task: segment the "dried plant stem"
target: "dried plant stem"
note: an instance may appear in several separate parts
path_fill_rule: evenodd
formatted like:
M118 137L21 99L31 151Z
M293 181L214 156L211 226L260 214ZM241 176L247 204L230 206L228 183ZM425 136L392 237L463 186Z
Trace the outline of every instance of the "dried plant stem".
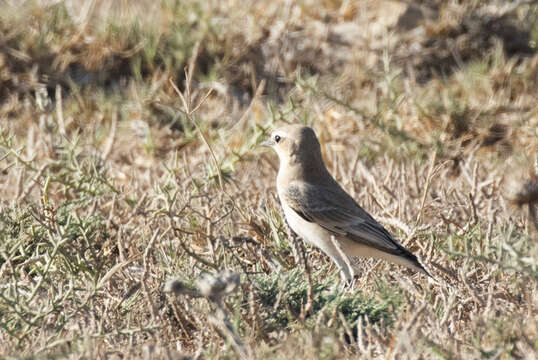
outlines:
M307 302L301 312L301 317L304 321L305 317L309 314L312 309L313 305L313 298L312 283L311 270L308 262L304 245L302 241L300 241L298 236L291 228L286 219L285 221L286 227L288 235L291 238L293 247L294 255L296 263L299 263L304 269L304 273L306 278L307 284Z
M198 45L197 45L191 59L189 67L185 72L186 79L185 84L185 95L180 91L171 78L169 81L177 95L181 98L186 116L194 125L204 144L209 151L214 166L216 170L220 189L223 194L229 199L234 206L234 208L239 214L244 221L248 221L248 217L236 203L235 199L225 190L222 172L218 160L212 147L207 138L201 129L194 115L194 114L208 98L211 94L213 90L211 87L197 105L192 106L191 91L191 85L193 72L195 68L195 61L198 55Z
M215 302L217 309L216 314L208 317L209 321L215 326L215 328L223 338L228 340L232 345L234 349L241 359L247 359L251 358L242 340L236 333L232 325L229 320L226 309L224 307L221 298Z
M148 243L144 252L143 259L143 272L141 280L141 283L144 294L149 307L153 323L158 319L158 315L156 311L156 308L151 296L150 291L147 285L147 279L150 272L149 267L149 255L156 241L160 234L159 230L154 232L152 237Z
M419 211L415 224L415 227L419 225L422 219L426 199L432 179L434 166L435 166L435 162L437 158L437 152L434 152L430 160L430 163L427 177L426 178L426 182L421 200Z

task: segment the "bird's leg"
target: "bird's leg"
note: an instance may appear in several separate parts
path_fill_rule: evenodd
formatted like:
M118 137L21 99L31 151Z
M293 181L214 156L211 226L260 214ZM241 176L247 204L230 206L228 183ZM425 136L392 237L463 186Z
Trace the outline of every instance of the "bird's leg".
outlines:
M344 284L344 288L346 287L345 284L349 283L349 284L353 285L354 273L353 268L350 260L348 256L344 252L342 248L338 242L332 234L331 237L331 241L339 256L332 256L332 257L336 264L340 267L342 280Z
M351 278L349 278L345 277L342 273L342 290L344 290L353 291L355 288L355 275L353 274Z
M293 246L292 245L292 250L295 261L298 264L303 265L303 258L301 255L300 246L297 233L295 233L289 225L287 220L284 216L285 227L289 237L291 238Z
M349 289L353 289L354 282L354 278L353 274L349 269L347 265L343 259L339 258L340 259L333 259L340 269L341 280L342 286L342 290Z
M354 286L355 282L354 279L349 280L343 279L342 282L342 291L352 291L354 290Z

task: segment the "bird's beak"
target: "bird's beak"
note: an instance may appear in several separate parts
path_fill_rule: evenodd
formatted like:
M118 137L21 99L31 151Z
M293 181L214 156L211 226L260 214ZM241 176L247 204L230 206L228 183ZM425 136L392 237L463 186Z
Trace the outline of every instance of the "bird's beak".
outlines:
M273 140L269 139L267 139L267 140L260 143L259 146L270 147L271 147L276 143Z

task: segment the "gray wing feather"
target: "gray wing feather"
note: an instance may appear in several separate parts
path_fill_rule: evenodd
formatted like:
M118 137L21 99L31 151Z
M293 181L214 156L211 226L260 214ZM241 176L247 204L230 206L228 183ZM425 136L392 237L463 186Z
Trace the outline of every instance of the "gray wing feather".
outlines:
M375 220L364 210L339 186L329 186L291 183L286 188L283 194L289 206L297 212L302 214L305 219L315 222L336 235L346 235L353 240L383 251L400 253L402 249L401 245L396 242L384 227Z

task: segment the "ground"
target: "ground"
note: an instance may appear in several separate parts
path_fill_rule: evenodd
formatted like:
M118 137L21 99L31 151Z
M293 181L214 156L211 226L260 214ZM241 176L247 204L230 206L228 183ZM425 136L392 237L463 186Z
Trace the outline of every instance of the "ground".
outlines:
M260 359L425 358L468 358L534 359L538 350L538 57L538 4L534 1L310 1L70 1L1 1L0 5L0 356L7 358L253 358ZM300 122L316 129L329 170L351 195L421 260L433 279L396 265L367 259L358 261L355 288L343 288L335 265L321 252L288 236L275 188L278 158L258 146L276 126Z

